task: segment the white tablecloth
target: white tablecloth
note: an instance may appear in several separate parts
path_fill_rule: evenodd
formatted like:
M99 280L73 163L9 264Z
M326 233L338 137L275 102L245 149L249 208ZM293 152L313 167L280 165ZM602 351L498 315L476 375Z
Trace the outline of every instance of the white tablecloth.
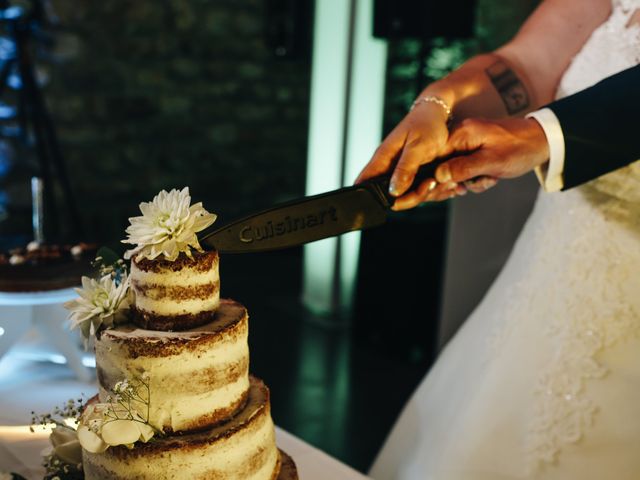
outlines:
M48 446L48 433L42 432L31 433L27 426L0 426L0 472L17 472L29 480L41 480L43 476L43 470L40 465L42 450ZM282 429L277 429L277 438L278 446L292 457L297 464L300 480L364 480L368 478Z
M276 428L277 442L279 447L293 458L297 466L300 480L365 480L369 478L298 438L282 429Z

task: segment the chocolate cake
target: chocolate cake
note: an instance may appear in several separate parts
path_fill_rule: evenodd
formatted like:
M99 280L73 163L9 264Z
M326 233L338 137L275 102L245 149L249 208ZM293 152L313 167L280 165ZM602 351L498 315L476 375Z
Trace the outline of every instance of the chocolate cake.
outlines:
M27 246L0 253L0 291L7 292L31 292L56 290L79 286L82 275L89 275L92 270L91 262L95 258L96 246L91 244L81 243L74 245L42 245L32 242Z

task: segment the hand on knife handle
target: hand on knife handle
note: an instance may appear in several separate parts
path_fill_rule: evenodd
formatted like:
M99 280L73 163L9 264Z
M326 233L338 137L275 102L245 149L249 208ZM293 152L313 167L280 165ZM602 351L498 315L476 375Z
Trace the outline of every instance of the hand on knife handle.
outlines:
M459 185L450 186L442 185L439 197L432 198L428 198L428 194L433 191L438 185L436 179L436 171L439 166L452 157L442 157L423 165L418 169L411 185L407 191L402 197L403 200L401 205L396 205L397 197L390 193L391 174L382 175L359 182L357 183L375 183L384 194L392 209L399 210L410 208L423 201L434 200L441 200L456 195L463 195L467 192L463 186ZM449 186L454 190L450 193L448 192ZM413 203L409 206L403 206L408 202Z

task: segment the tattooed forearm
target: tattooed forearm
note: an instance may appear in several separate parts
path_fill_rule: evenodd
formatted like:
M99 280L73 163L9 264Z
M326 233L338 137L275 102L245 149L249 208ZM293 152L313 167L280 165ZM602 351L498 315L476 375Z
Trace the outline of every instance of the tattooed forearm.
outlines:
M494 86L500 95L503 101L509 115L514 115L528 108L530 104L529 96L525 86L512 69L504 62L500 60L488 67L486 72Z

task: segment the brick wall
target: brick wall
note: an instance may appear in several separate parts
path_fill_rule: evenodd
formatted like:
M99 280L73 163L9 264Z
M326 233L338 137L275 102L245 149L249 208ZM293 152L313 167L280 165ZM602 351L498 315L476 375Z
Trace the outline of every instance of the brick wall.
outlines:
M45 92L55 120L72 182L90 236L106 241L121 239L127 216L136 214L138 201L149 200L160 189L190 185L193 197L225 220L303 193L306 155L310 66L308 59L278 59L265 43L264 0L123 1L78 2L71 0L53 0L54 9L70 33L65 36L75 54L51 70L51 81Z

